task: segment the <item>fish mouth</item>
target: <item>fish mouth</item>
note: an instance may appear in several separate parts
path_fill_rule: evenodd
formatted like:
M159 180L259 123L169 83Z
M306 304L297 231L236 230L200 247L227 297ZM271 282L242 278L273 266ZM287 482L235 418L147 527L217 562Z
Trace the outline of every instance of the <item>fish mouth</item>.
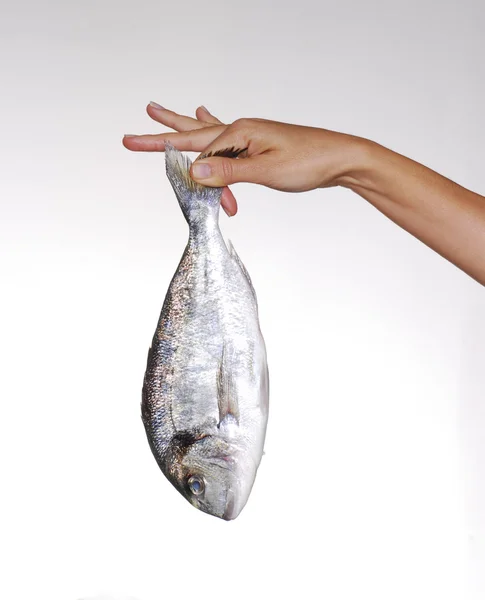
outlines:
M225 510L222 516L223 520L229 521L234 519L238 516L239 512L236 508L236 499L234 493L231 491L229 491L227 500Z

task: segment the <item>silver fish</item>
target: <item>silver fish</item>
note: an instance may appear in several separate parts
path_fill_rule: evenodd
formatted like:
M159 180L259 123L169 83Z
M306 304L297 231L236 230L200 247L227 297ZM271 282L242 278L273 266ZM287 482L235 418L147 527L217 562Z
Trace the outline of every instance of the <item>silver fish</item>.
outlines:
M220 231L218 221L222 188L210 188L194 183L189 174L191 161L174 148L166 144L166 171L189 227L189 240L180 263L169 287L149 353L142 394L142 418L153 454L164 475L192 505L209 514L228 520L236 518L246 504L262 457L268 417L269 381L265 344L260 330L256 295L247 271L230 242L226 245Z

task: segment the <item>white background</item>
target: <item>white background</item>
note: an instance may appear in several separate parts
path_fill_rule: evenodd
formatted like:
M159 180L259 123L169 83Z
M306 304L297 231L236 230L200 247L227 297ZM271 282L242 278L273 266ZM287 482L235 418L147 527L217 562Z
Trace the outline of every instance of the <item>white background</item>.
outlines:
M469 188L484 194L485 10L483 1L300 1L278 6L271 2L51 1L2 3L1 32L0 319L1 599L30 600L206 598L451 599L480 600L485 595L484 289L347 190L322 190L294 196L243 185L235 187L241 211L232 221L221 215L223 233L232 239L255 283L270 361L271 411L266 450L250 501L238 520L227 523L194 510L163 477L150 452L139 415L140 394L147 352L167 287L186 243L187 228L166 178L162 154L132 154L121 146L122 133L160 132L143 110L150 99L186 114L203 104L225 121L254 116L329 128L368 137L428 165Z

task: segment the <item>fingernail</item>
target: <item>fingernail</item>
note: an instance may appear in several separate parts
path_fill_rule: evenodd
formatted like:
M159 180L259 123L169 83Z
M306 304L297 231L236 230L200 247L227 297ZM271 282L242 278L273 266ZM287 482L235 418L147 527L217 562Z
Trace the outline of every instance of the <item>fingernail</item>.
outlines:
M137 135L135 134L124 134L124 137L137 137Z
M164 107L157 103L152 101L150 101L149 105L156 109L164 109Z
M204 105L200 105L200 109L201 108L206 111L206 112L210 114L210 112Z
M225 207L224 205L221 205L224 211L228 217L231 217L231 215Z
M206 179L210 177L212 172L211 166L209 164L201 162L195 162L192 167L192 173L195 179Z

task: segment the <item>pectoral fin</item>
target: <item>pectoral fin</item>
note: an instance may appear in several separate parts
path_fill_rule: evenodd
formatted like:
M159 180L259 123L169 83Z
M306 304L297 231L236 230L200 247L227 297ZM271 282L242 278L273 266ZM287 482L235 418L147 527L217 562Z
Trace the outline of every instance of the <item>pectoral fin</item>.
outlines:
M232 374L231 348L225 343L223 345L217 376L217 388L219 416L219 424L229 416L235 419L236 422L239 422L239 409L237 399L237 392L234 385Z

